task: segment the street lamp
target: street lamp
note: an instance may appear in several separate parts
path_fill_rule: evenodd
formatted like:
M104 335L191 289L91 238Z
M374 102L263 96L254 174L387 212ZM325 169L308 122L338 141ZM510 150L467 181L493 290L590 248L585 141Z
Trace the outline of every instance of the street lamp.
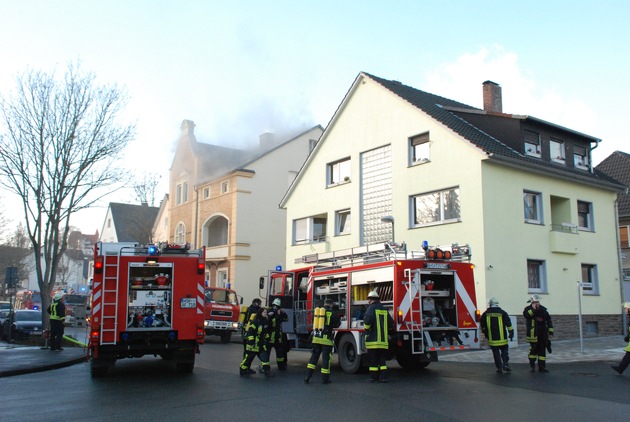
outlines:
M392 229L392 243L395 243L395 224L394 222L395 220L393 216L387 215L388 216L383 216L381 219L382 222L391 223Z

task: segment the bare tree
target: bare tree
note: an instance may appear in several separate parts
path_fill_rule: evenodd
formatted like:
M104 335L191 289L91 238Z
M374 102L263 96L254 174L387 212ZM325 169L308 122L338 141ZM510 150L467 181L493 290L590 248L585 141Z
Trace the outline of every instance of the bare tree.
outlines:
M148 174L145 172L142 178L138 177L135 179L139 181L133 184L133 186L137 201L141 204L147 204L150 206L155 206L156 195L156 191L161 177L155 174Z
M19 197L22 203L27 233L33 249L35 269L44 309L49 305L51 292L55 284L60 260L67 248L70 217L80 210L88 207L112 191L121 180L123 173L115 165L119 155L134 135L135 125L119 124L120 115L127 101L126 94L116 86L97 85L93 74L80 72L79 66L71 64L60 79L53 73L29 70L18 76L15 90L10 97L0 96L0 184ZM44 311L44 325L48 324L48 315Z

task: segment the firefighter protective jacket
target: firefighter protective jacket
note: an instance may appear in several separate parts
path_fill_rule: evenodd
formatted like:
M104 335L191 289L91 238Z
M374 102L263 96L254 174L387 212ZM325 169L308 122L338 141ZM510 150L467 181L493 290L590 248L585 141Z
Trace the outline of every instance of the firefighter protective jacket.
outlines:
M379 300L369 306L364 317L364 324L366 335L366 349L388 349L388 332L393 328L394 322L388 311L383 306Z
M268 312L268 318L269 320L271 333L270 344L282 343L283 339L282 333L282 323L288 320L288 315L284 312L280 312L280 307L273 305Z
M255 318L250 324L247 335L246 351L259 352L268 349L269 333L269 325L266 318Z
M243 322L242 329L242 335L244 339L247 335L247 333L251 323L254 319L257 312L260 308L260 307L254 304L251 304L247 309L245 317Z
M554 330L550 315L544 306L540 305L538 309L535 309L530 305L524 309L523 314L526 320L526 339L528 343L542 342L546 342L549 334L553 334Z
M342 324L338 315L334 314L329 306L325 306L324 327L322 330L316 330L313 335L312 344L320 344L329 346L333 346L333 340L334 338L333 333L334 329L339 327Z
M509 316L504 310L497 306L493 306L488 308L481 316L480 324L482 332L488 340L489 347L498 346L504 346L508 344L508 332L511 337L513 334L513 328Z
M57 320L64 321L65 319L65 306L61 300L61 299L57 300L53 300L48 309L48 313L50 314L50 319L53 320Z

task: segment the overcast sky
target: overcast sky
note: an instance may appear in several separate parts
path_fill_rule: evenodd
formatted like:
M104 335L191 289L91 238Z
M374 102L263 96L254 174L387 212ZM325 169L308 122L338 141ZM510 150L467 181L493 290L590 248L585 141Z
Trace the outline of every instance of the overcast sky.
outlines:
M195 121L198 141L243 148L257 143L259 134L269 131L279 134L320 124L325 127L359 72L363 71L474 106L482 108L482 81L491 80L503 86L503 112L534 116L604 140L593 154L595 165L616 150L630 151L625 123L630 92L630 1L531 1L525 2L456 0L317 1L109 0L0 0L0 92L6 95L15 85L15 76L30 68L63 73L69 62L80 60L82 70L94 72L101 83L116 83L125 88L131 99L125 117L137 123L138 135L126 152L125 165L137 172L153 172L162 176L164 191L181 123L185 118ZM108 201L134 203L133 190L123 190L107 198L99 207L80 213L72 222L86 234L101 230ZM0 201L12 200L5 191Z

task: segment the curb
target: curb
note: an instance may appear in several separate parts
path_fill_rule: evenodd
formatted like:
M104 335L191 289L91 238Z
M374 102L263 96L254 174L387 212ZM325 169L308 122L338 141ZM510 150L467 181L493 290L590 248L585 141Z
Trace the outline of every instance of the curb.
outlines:
M3 370L5 371L0 370L0 378L5 377L13 376L46 371L71 366L79 363L86 362L87 355L55 363L41 365L37 366L27 367L17 369Z

